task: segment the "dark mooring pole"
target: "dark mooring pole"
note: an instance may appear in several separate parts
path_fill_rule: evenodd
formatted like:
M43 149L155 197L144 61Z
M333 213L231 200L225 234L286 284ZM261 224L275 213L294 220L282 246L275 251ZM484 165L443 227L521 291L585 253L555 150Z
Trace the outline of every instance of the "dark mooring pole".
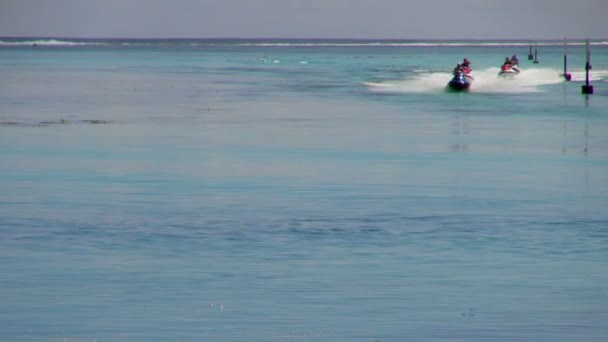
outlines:
M564 41L564 71L563 76L566 81L571 81L571 74L567 72L567 39L565 36Z
M590 53L590 45L589 38L587 38L586 45L586 55L585 74L586 72L585 81L585 85L582 86L582 93L585 94L593 94L594 90L592 85L589 84L589 72L592 68L590 58L591 60Z

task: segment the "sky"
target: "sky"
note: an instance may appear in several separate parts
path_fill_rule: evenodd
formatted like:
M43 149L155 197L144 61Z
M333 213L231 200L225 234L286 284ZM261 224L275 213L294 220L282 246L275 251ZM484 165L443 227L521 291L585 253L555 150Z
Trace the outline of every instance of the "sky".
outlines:
M419 1L403 0L0 0L0 37L127 38L311 38L396 39L559 39L565 36L575 39L585 38L608 39L608 0L423 0Z

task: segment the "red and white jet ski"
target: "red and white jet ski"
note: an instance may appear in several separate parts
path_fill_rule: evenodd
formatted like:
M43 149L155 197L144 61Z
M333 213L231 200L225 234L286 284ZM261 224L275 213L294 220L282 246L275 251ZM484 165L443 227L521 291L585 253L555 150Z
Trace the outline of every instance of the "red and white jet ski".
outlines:
M510 79L513 78L521 72L521 68L520 70L517 65L507 64L503 64L499 73L498 74L499 77L502 77L506 79Z

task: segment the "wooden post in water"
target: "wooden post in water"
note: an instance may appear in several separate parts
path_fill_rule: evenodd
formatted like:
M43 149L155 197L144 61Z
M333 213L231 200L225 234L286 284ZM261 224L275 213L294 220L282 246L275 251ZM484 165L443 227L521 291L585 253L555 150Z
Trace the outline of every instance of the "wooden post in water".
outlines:
M586 73L585 80L585 85L582 86L582 93L585 94L593 94L594 92L593 86L589 84L589 72L592 68L591 64L590 49L590 43L589 38L587 38L586 45L586 54L585 75Z

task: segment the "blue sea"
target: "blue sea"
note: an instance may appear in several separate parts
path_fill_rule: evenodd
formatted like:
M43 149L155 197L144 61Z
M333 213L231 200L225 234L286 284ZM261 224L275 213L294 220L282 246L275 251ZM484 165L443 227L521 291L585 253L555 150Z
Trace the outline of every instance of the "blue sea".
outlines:
M572 82L563 81L563 41L495 41L212 39L125 40L119 39L2 38L0 50L0 341L333 341L606 341L608 316L608 41L592 40L590 81L596 93L584 96L586 48L584 40L568 41L567 53ZM465 57L471 60L475 81L468 92L446 92L452 69ZM523 72L511 81L496 77L505 57L517 54ZM537 64L526 58L535 49Z

